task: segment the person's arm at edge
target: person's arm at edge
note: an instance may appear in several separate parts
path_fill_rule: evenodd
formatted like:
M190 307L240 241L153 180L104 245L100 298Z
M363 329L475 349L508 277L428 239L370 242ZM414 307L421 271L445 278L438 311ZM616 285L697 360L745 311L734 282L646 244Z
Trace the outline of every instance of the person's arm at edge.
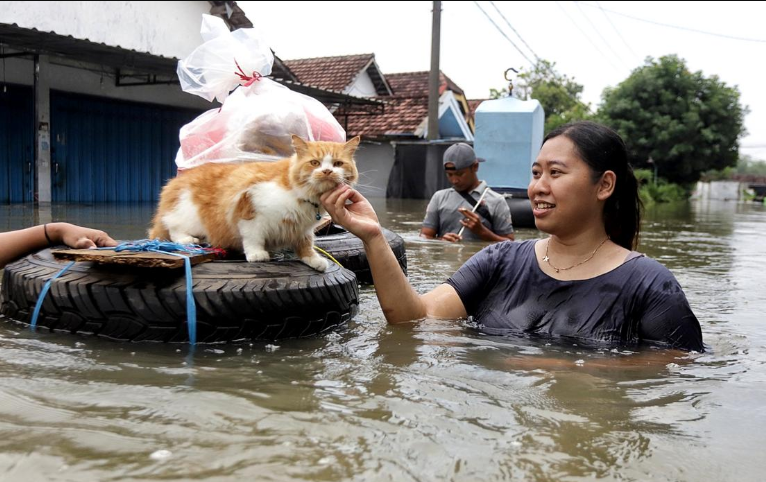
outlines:
M426 227L422 227L419 235L422 237L429 239L437 239L437 233L435 229Z
M441 285L423 296L418 295L409 283L384 236L374 211L367 200L355 190L344 185L321 196L321 201L333 220L360 238L363 242L375 286L376 293L385 317L389 323L399 323L428 317L439 318L460 318L466 316L466 311L456 291L449 285ZM347 200L353 204L346 205Z
M462 240L462 236L458 236L457 233L445 233L440 237L437 227L441 225L439 215L438 205L440 204L440 198L441 190L433 195L426 209L426 215L419 235L424 238L450 242L458 242Z
M0 268L13 261L27 254L41 250L49 245L46 235L46 230L52 244L63 244L74 248L83 249L101 246L117 246L116 242L104 232L67 223L57 223L40 225L24 229L2 233L0 233Z

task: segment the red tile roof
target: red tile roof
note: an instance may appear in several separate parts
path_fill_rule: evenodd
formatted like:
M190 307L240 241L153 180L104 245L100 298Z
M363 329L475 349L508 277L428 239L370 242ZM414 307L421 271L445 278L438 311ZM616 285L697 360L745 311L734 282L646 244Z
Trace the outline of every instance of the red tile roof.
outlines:
M391 86L394 96L399 97L407 96L405 97L428 96L428 83L429 71L422 71L420 72L415 72L387 74L386 78ZM458 94L463 94L463 91L448 77L444 73L440 72L439 94L441 95L446 90L451 90Z
M382 95L374 98L387 101L383 115L360 115L338 116L338 120L346 128L348 137L360 135L370 138L378 138L388 136L413 136L416 130L428 115L428 71L384 75L393 96ZM374 60L374 54L351 55L289 60L282 61L301 83L341 92L353 83L356 78L369 63ZM448 89L462 95L463 91L446 75L440 73L439 95Z
M283 61L287 66L298 78L301 83L341 92L348 87L367 64L374 59L374 54L362 54L358 55L352 55L289 60Z
M475 118L475 114L476 110L481 103L489 99L468 99L467 101L469 108L468 118L471 119Z
M393 96L376 97L387 102L382 115L370 115L339 117L339 122L347 129L347 137L358 135L370 138L378 138L386 136L413 136L416 130L428 115L428 71L388 74L386 78L393 92ZM463 91L442 73L439 91L440 95L448 89L462 94Z

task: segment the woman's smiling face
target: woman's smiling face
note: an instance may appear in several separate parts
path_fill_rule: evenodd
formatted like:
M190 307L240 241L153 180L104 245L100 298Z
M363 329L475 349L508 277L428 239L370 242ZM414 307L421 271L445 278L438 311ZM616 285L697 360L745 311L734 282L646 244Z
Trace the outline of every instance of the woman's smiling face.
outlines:
M603 201L599 193L600 182L594 182L592 169L580 157L573 142L564 135L560 135L545 142L532 168L532 178L528 187L528 195L532 206L537 228L551 234L563 235L586 227L597 221L603 223Z

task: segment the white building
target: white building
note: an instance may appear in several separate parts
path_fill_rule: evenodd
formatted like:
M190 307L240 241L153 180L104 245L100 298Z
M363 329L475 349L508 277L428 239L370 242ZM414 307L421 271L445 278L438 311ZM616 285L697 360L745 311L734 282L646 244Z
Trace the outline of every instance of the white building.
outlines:
M41 202L155 201L158 197L161 187L176 171L174 160L177 149L179 128L204 111L216 106L181 90L175 73L178 59L185 57L203 42L199 32L203 13L219 16L233 29L253 26L235 2L212 1L156 2L118 1L82 2L0 1L0 203ZM277 57L271 76L294 89L319 99L352 106L363 101L339 92L328 92L301 84Z

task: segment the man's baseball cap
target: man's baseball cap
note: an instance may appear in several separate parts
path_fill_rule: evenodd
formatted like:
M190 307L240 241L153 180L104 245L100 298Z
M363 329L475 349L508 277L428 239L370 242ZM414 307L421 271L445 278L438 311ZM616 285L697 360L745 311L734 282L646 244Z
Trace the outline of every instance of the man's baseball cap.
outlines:
M475 153L472 147L465 143L457 143L448 148L445 152L443 158L443 164L452 163L455 170L459 170L467 168L474 164L476 162L484 162L483 158L477 158Z

